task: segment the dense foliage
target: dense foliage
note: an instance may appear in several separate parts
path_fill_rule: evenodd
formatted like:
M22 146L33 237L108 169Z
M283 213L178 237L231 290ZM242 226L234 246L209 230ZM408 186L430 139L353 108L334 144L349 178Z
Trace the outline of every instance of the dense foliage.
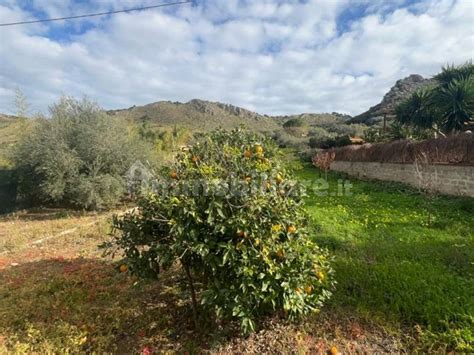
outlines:
M319 139L311 137L309 141L309 146L312 148L328 149L331 148L344 146L349 145L352 143L349 136L348 135L345 135L341 136L337 136L333 138Z
M80 101L65 97L50 108L51 118L42 118L35 121L31 128L17 145L14 155L14 160L19 178L19 187L22 197L32 202L43 203L57 203L71 205L89 209L99 209L111 206L118 202L124 191L124 174L134 161L145 154L144 146L131 136L125 124L107 116L97 105L85 99Z
M396 113L398 122L402 124L412 125L420 128L428 128L442 134L450 133L463 130L466 124L473 121L474 113L474 65L470 62L460 66L448 66L442 69L442 72L434 77L437 83L434 87L415 92L406 100L396 107Z
M114 221L114 238L108 245L110 252L118 248L124 251L129 271L144 277L156 277L161 268L166 268L179 261L186 272L193 297L196 279L202 285L201 304L213 310L218 317L239 319L244 332L253 331L258 317L280 310L291 319L316 311L329 296L332 283L332 271L327 254L309 239L308 217L303 206L301 187L280 164L276 150L269 140L241 130L229 131L215 131L201 136L189 150L179 155L170 169L154 183L154 191L143 192L138 200L138 212L130 213Z
M304 120L296 118L294 118L287 120L283 125L283 127L287 128L292 127L303 127L307 125L307 124Z

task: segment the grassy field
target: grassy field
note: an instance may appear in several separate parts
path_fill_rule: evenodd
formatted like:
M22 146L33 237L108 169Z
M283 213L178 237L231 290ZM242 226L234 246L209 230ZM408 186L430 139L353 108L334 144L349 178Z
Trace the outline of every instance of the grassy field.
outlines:
M308 196L307 206L315 222L315 238L333 253L338 284L333 297L321 313L297 325L288 323L276 317L265 320L259 332L247 338L241 337L232 324L202 322L200 332L194 331L188 292L178 286L184 276L176 269L168 270L158 282L140 282L126 272L119 272L120 260L103 259L97 245L106 239L111 213L99 214L74 213L54 210L39 210L0 217L0 352L20 353L111 352L130 353L172 351L196 353L209 350L216 353L242 352L269 353L294 351L324 354L334 345L343 353L375 353L423 350L444 352L448 350L473 351L474 279L474 199L439 197L432 201L432 224L428 226L426 210L429 200L412 190L399 185L357 181L353 180L352 196ZM319 178L318 172L310 166L296 172L304 183ZM330 192L334 192L339 176L330 174Z
M351 314L355 317L383 327L389 331L407 335L406 341L416 343L424 349L474 351L474 200L450 197L438 197L431 200L412 189L399 184L353 181L352 196L331 196L331 192L337 191L337 182L344 177L331 173L330 180L329 196L320 197L313 193L307 199L307 206L317 225L317 242L333 253L338 284L337 289L329 307L336 313ZM315 171L309 167L299 172L300 179L307 182L314 178ZM433 214L428 224L428 210Z

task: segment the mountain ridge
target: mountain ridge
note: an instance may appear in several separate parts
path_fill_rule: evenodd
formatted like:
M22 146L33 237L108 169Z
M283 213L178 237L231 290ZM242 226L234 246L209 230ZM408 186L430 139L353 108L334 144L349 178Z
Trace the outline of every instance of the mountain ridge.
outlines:
M397 80L395 84L390 89L383 97L380 103L371 107L366 111L353 117L348 121L351 123L364 123L369 125L377 123L384 114L391 115L395 114L395 110L396 106L411 95L414 91L433 85L436 81L433 79L428 79L418 74L412 74L404 78Z
M293 118L300 118L312 120L316 120L321 117L333 116L339 120L349 120L350 116L334 112L332 113L303 113L291 115L278 115L272 116L255 112L235 105L199 99L193 99L186 102L168 101L159 101L140 106L135 105L125 109L110 110L106 111L108 115L136 121L147 121L159 126L167 126L176 124L183 125L200 130L205 130L222 127L231 128L238 126L242 124L260 131L272 131L281 127L284 122Z

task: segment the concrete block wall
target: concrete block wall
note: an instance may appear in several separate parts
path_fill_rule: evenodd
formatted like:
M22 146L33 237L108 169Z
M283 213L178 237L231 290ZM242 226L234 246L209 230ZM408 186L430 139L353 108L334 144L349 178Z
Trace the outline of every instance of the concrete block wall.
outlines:
M352 176L364 179L373 179L385 181L392 181L404 183L418 188L420 184L420 180L424 181L425 186L428 184L435 190L442 194L474 197L474 166L448 165L431 165L422 170L422 179L418 178L417 170L414 164L381 163L377 162L362 162L340 161L335 161L331 163L331 170L346 173Z

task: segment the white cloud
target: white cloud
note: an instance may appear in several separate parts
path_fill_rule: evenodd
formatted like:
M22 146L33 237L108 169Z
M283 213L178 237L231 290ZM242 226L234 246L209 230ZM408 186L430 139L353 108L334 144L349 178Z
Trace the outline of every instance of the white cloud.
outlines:
M474 41L474 4L467 0L449 1L443 0L418 3L405 8L402 0L399 9L393 3L358 1L369 6L363 17L352 19L352 26L342 34L337 33L339 15L355 3L349 1L315 0L305 2L216 0L204 2L198 6L185 5L175 9L128 13L93 20L93 26L84 33L77 32L85 22L9 27L0 28L0 111L12 112L13 92L17 85L27 94L35 110L43 110L63 93L79 96L88 95L107 108L118 108L161 100L185 101L194 98L223 101L270 114L335 111L357 114L380 101L381 97L396 80L413 73L429 76L435 74L443 64L463 62L473 57ZM102 10L135 7L138 2L103 0L87 7L71 0L36 0L32 3L51 17ZM32 18L11 0L0 1L0 22ZM140 3L148 6L156 1L148 0Z

